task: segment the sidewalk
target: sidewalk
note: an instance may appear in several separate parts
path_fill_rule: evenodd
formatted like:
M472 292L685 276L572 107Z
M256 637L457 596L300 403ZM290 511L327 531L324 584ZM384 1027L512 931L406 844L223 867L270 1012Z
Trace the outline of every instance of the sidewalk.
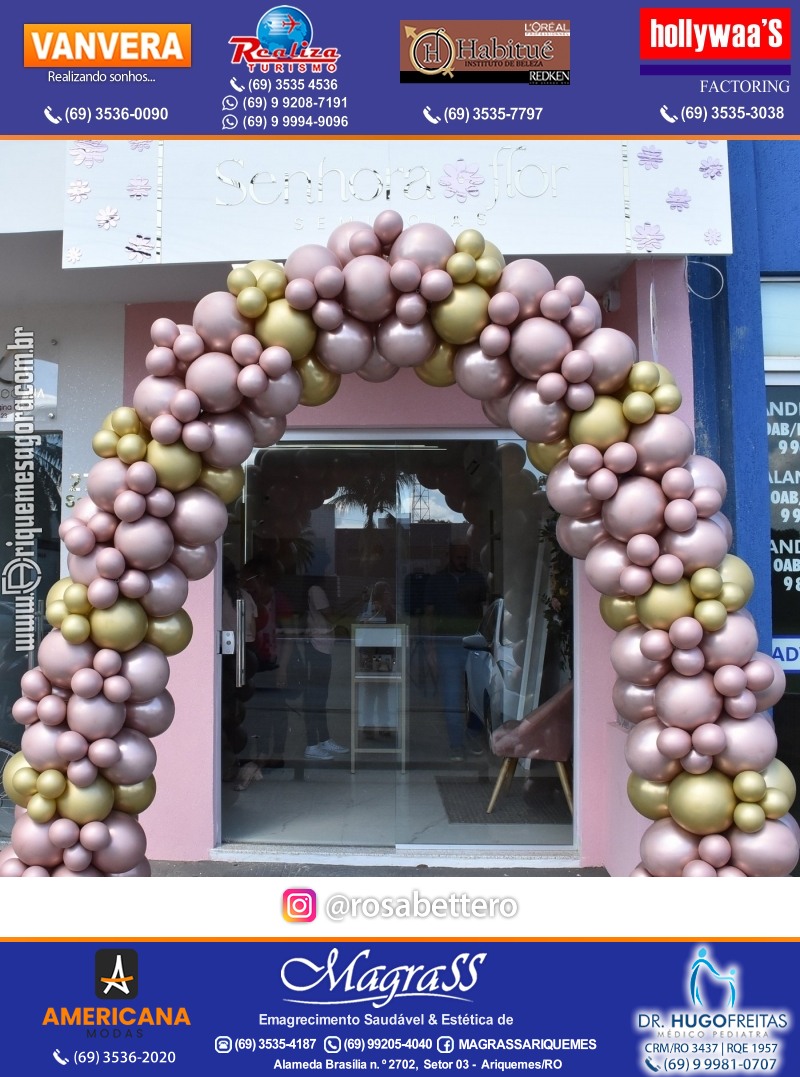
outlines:
M316 863L305 864L274 862L222 861L182 862L177 861L152 861L152 877L407 877L422 878L455 877L485 878L496 877L608 877L608 873L604 868L545 869L509 868L476 869L466 868L453 869L426 866L358 866Z

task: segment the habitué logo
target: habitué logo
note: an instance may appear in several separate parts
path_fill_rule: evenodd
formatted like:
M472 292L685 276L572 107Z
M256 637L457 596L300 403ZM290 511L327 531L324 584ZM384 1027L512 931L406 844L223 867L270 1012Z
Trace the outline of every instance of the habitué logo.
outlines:
M336 47L321 47L313 45L313 26L307 14L299 8L287 5L278 5L266 11L258 21L255 36L230 36L228 43L234 46L231 64L245 63L251 73L257 68L262 72L280 73L335 72L340 53Z
M138 993L138 954L136 950L127 948L123 949L99 949L95 955L95 995L101 999L119 998L130 1000L136 998Z

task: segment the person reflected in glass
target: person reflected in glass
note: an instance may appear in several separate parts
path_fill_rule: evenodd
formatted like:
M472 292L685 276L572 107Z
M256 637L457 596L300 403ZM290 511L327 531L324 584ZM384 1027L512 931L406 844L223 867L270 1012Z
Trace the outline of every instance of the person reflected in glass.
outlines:
M399 704L397 685L367 682L360 685L359 726L365 739L373 740L379 737L391 738L396 732ZM392 624L396 623L396 612L389 585L386 580L377 580L372 587L365 607L358 619L361 623ZM378 647L361 647L361 661L366 664L362 672L390 673L394 667L395 657L394 648Z
M303 698L306 735L306 746L304 754L306 759L331 760L337 754L349 752L349 748L338 743L331 737L328 725L327 712L335 639L335 615L322 584L314 582L308 587L306 616L307 634L306 658L307 662L307 680Z

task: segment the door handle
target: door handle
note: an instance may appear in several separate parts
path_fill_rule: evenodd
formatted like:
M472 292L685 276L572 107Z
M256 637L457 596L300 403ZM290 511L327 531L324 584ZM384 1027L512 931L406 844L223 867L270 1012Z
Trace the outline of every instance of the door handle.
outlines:
M235 684L237 688L242 687L246 684L246 641L245 637L246 631L245 626L246 622L245 603L244 599L237 597L235 610L236 616L235 647L234 655L235 659Z

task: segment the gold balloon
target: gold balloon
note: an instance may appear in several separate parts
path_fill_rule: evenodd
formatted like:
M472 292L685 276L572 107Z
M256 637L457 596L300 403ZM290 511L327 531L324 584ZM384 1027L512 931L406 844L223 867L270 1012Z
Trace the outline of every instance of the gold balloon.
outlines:
M283 266L272 261L265 260L255 263L251 263L249 267L255 273L257 286L264 292L270 302L277 299L283 298L287 283L287 279Z
M341 374L327 369L314 355L309 354L294 364L294 368L300 375L303 387L300 400L301 405L318 406L327 402L335 395L341 382Z
M719 631L725 624L727 620L727 611L725 605L717 599L698 601L694 611L694 616L707 632Z
M242 466L238 465L223 469L216 468L205 465L202 469L197 481L198 485L212 491L217 496L226 504L230 504L238 498L243 489L245 477Z
M653 398L648 392L640 391L635 391L628 394L622 402L622 410L625 417L629 422L636 424L643 424L651 418L655 412L655 403Z
M749 566L742 558L732 554L726 554L719 566L719 573L724 584L735 584L742 588L745 596L745 603L751 598L755 585L754 575Z
M21 750L9 759L3 771L3 784L7 794L15 803L24 807L30 796L35 793L39 774L29 763Z
M56 813L57 809L55 800L47 798L38 793L34 793L29 799L26 807L28 814L34 822L41 823L45 823L50 821Z
M79 644L85 642L89 637L91 633L90 621L87 617L80 614L75 614L67 613L60 624L60 630L63 637L69 644Z
M121 436L117 445L116 454L124 463L129 464L145 459L147 452L148 441L141 434L130 433Z
M731 825L737 804L731 781L727 776L713 768L704 774L696 775L684 772L676 776L669 784L668 805L670 814L677 824L691 833L701 835L720 833Z
M55 628L59 628L63 622L64 618L67 617L69 612L65 604L61 599L47 604L45 610L45 616L49 624Z
M663 783L652 781L631 773L627 783L627 792L629 800L637 812L647 818L654 820L664 818L669 815L667 803L668 799L669 783Z
M768 789L760 802L760 806L768 819L779 819L788 813L791 807L791 803L788 796L780 790L776 789Z
M63 596L63 601L69 613L88 614L92 608L91 604L88 599L88 589L86 585L78 583L71 583L65 590Z
M738 799L745 802L757 803L762 800L767 790L767 784L762 774L756 771L742 771L733 778L733 790Z
M612 596L602 595L599 601L599 608L602 619L610 627L616 631L620 631L629 625L636 624L639 620L636 608L636 600L629 596Z
M475 259L480 258L484 253L486 242L482 234L476 229L469 228L461 232L457 237L454 244L457 252L464 252L470 255Z
M69 575L60 579L53 584L48 591L45 601L46 605L52 602L63 600L65 592L74 582Z
M102 458L110 458L116 456L119 439L118 435L111 430L104 429L99 431L93 436L91 444L93 452L98 456Z
M734 612L743 608L746 603L745 593L742 587L734 583L724 583L719 596L719 600L728 612Z
M491 289L499 280L502 274L503 264L493 257L485 255L476 259L476 273L474 279L477 284L486 289Z
M487 240L486 239L484 249L484 255L492 258L498 262L502 269L507 264L504 256L498 247L493 243Z
M440 338L453 345L464 345L476 340L489 321L488 308L490 296L478 283L456 284L449 296L441 302L432 304L431 311L431 321Z
M456 284L464 284L468 283L474 279L477 271L476 259L469 253L458 251L448 259L445 267L447 272Z
M149 619L144 637L145 641L159 648L165 655L170 656L177 654L186 648L191 640L193 628L191 619L185 610L181 609L170 615L158 618Z
M257 286L243 288L236 297L236 305L239 313L248 318L258 318L267 310L268 302L267 298L263 291Z
M256 276L251 270L244 267L238 267L231 270L228 275L226 283L229 292L236 296L245 288L256 286Z
M426 384L436 387L447 387L455 384L455 376L453 370L453 366L455 354L455 347L445 342L440 342L430 357L421 364L412 368L417 377Z
M127 434L136 434L140 432L141 428L141 420L133 407L120 406L111 413L111 429L121 437Z
M785 793L792 805L796 797L796 782L792 771L780 760L776 758L761 772L765 779L768 789L777 789Z
M713 599L718 597L721 591L723 582L720 573L714 568L702 568L695 571L690 578L690 586L694 595L701 600Z
M738 829L746 833L755 833L763 829L766 819L765 810L758 804L742 802L736 805L733 814L733 822Z
M122 652L127 652L143 641L148 629L148 617L138 601L120 596L115 603L106 609L95 609L89 617L92 641L100 648L109 648Z
M62 795L66 788L66 777L61 771L54 769L48 769L40 773L36 783L36 792L46 799L53 800Z
M637 361L633 366L628 378L628 385L632 391L640 391L649 394L659 385L660 371L656 363L648 361Z
M604 451L617 442L626 440L630 429L630 424L624 415L621 402L614 397L601 395L596 397L592 405L584 411L574 413L569 426L569 437L574 445L585 443L592 445Z
M673 584L664 584L654 583L648 592L636 599L636 607L640 621L648 628L667 630L680 617L691 616L695 608L695 599L687 579L682 579Z
M285 299L281 298L270 302L266 311L255 323L254 334L265 347L277 345L282 346L288 350L293 360L297 361L308 355L312 350L316 337L317 329L311 317L307 312L294 310Z
M659 373L659 386L670 385L676 385L674 377L669 369L663 365L658 363L655 363Z
M113 416L114 412L109 412L106 416L101 424L101 429L113 432L112 421Z
M67 780L66 790L56 801L58 810L61 815L81 825L91 821L104 820L113 808L114 798L114 790L112 784L100 774L90 785L84 788L77 786Z
M202 470L203 462L199 454L190 450L181 441L166 446L154 440L147 445L146 459L156 471L159 485L164 487L174 493L188 489L195 484Z
M569 438L563 438L553 443L541 443L527 442L526 447L526 454L529 460L538 471L544 474L548 474L556 464L566 457L573 446Z
M680 407L682 402L682 394L676 385L664 384L653 390L652 396L655 406L655 411L660 414L667 414L672 413Z
M130 814L137 814L146 810L153 802L156 792L156 778L152 775L143 781L129 785L114 785L114 809Z

